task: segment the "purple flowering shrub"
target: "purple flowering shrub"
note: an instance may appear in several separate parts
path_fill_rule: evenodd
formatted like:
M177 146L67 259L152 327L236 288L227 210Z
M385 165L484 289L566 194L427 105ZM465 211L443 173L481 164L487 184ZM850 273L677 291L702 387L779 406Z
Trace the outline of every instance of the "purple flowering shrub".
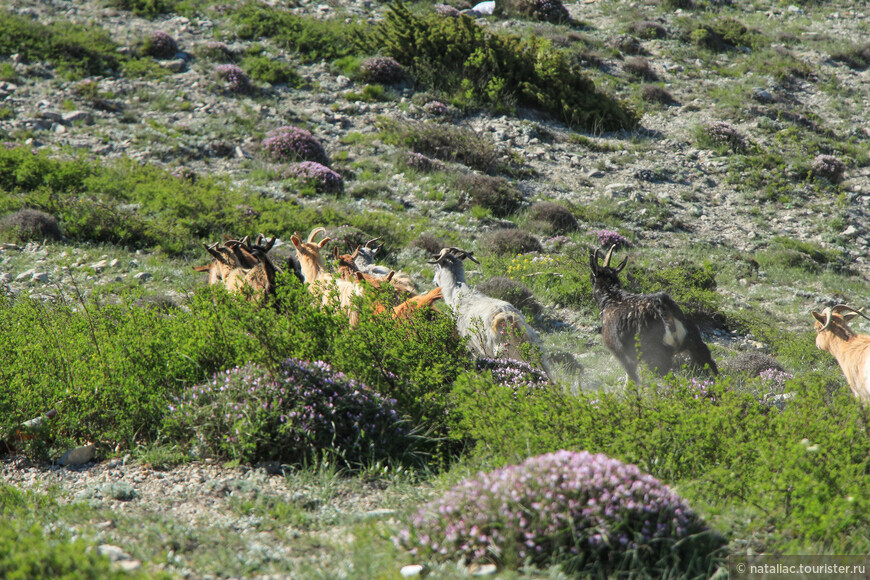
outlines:
M400 81L405 77L405 72L400 63L391 57L378 56L366 59L361 65L360 69L363 79L369 82L384 84L392 84Z
M761 381L762 385L768 393L775 394L783 394L786 386L786 382L794 378L793 374L786 371L774 368L770 368L763 371L758 375Z
M712 535L709 529L684 501L667 486L634 466L597 453L562 451L529 458L522 463L475 476L459 483L441 497L424 506L398 535L396 542L418 556L473 562L490 562L518 565L528 560L539 567L560 563L572 571L613 572L626 565L643 568L653 578L657 567L667 568L682 564L693 538ZM709 542L706 552L697 544L690 553L695 558L708 558L718 542Z
M249 93L252 87L248 76L239 66L232 64L221 64L215 68L216 75L220 80L224 82L227 89L232 92L239 93Z
M523 361L505 358L494 359L490 358L480 358L475 361L477 372L489 371L495 383L501 385L511 387L515 393L529 389L549 388L549 379L543 371Z
M435 4L433 7L436 14L445 17L459 18L460 12L457 8L446 4Z
M218 372L209 382L191 387L181 394L169 407L168 425L180 434L192 437L200 454L237 459L244 461L275 460L290 463L298 463L318 459L324 452L335 453L350 465L362 464L367 460L400 456L410 449L413 437L395 409L395 401L384 398L367 387L334 370L326 363L288 359L274 372L253 364Z
M570 22L571 18L566 8L561 0L505 0L501 5L501 10L508 15L513 15L530 18L541 21L557 23Z
M843 179L846 167L843 161L836 157L831 155L818 155L813 160L811 167L811 171L814 176L824 178L835 184L841 182Z
M450 111L448 106L441 102L436 100L433 100L426 103L423 107L426 112L433 115L438 116L443 116L448 115Z
M405 161L408 166L421 172L442 171L446 170L446 165L443 161L425 156L419 153L412 152L408 152L405 158Z
M160 59L173 58L178 51L178 47L176 41L168 34L160 30L156 30L149 35L145 42L143 49L143 53Z
M302 161L291 165L286 172L287 176L297 179L314 188L319 193L342 193L344 186L343 179L338 173L327 167L319 163L311 161Z
M726 145L733 151L741 153L746 151L749 147L749 143L743 135L733 127L725 122L717 121L706 126L704 130L706 138L718 145Z
M611 246L616 245L617 249L627 247L632 247L632 242L615 231L609 230L597 230L592 232L596 236L599 246L606 248L610 248Z
M324 148L320 141L308 131L294 126L281 126L269 132L262 143L263 149L268 152L270 156L277 160L290 161L310 161L319 163L324 165L328 164L328 159Z

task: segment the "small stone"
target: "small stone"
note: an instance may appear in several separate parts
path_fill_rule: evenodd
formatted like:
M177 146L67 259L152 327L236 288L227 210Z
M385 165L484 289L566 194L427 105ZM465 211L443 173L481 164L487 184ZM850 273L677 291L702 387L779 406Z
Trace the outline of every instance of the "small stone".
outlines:
M119 261L118 259L112 259L109 263L109 267L115 267L118 265Z
M18 282L31 279L36 272L36 269L30 269L26 271L19 274L15 277L15 281Z
M7 273L0 273L0 284L7 284L12 281L13 278L11 274Z
M493 564L485 564L481 565L473 565L469 567L469 571L471 572L472 576L478 577L489 576L493 575L497 573L497 566Z
M92 460L95 455L95 445L93 444L82 446L68 450L57 462L57 464L62 466L82 464Z
M71 124L76 123L93 124L93 117L90 112L77 110L65 113L62 117L62 122L65 124Z
M143 284L147 282L153 277L152 274L145 272L139 272L132 277Z
M40 283L45 284L49 282L50 278L48 272L39 272L33 274L31 281Z
M40 113L40 117L43 119L59 123L63 121L63 116L59 113L45 111Z
M843 236L849 238L855 237L858 233L858 231L853 225L849 225L841 234Z
M125 559L118 562L118 568L123 571L127 572L131 572L136 570L141 567L141 561L134 559Z
M138 494L134 488L129 484L125 482L115 482L104 485L101 490L103 497L113 499L120 501L129 501L138 497Z
M605 176L605 174L603 171L596 169L592 170L590 170L586 175L587 178L601 178Z
M107 260L101 260L92 264L91 263L91 268L93 268L97 274L103 271L108 265L108 264Z
M99 555L108 557L110 561L115 562L123 560L130 560L131 556L122 550L120 547L108 544L102 544L97 546L96 550Z
M169 70L176 73L183 72L186 67L186 61L182 58L178 58L180 59L176 59L165 61L160 61L160 65Z

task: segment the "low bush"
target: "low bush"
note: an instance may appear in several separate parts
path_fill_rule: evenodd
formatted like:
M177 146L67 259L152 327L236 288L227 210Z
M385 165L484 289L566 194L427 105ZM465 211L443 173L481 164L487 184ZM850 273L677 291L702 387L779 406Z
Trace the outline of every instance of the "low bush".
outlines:
M520 464L477 475L459 483L442 496L423 507L400 533L396 541L418 556L462 561L466 563L495 561L513 569L528 561L540 568L560 563L571 574L601 576L640 573L656 576L711 574L719 566L724 538L714 533L686 503L666 485L636 467L605 456L586 452L558 451L527 459Z
M445 247L445 243L440 239L428 233L424 233L410 242L408 245L411 248L419 248L431 255L440 253L440 250Z
M441 171L447 170L446 164L439 160L428 157L419 153L409 152L405 157L405 163L410 167L418 171L424 172Z
M413 441L408 428L393 407L394 402L334 370L326 363L288 359L271 371L257 365L237 367L217 374L208 382L185 389L170 405L166 420L170 431L194 440L197 455L236 459L245 462L272 460L298 465L315 462L325 455L352 466L385 459L400 459L410 451Z
M538 239L526 231L517 229L502 229L489 234L482 242L483 248L496 255L510 255L523 254L533 252L543 252L543 247Z
M640 95L643 101L663 104L667 105L676 103L676 101L669 91L658 85L644 85L641 89Z
M281 126L269 132L262 142L263 149L273 158L280 161L306 161L315 162L326 166L329 162L325 149L322 144L310 131L293 126Z
M287 176L298 180L307 186L312 188L318 193L330 193L339 194L343 192L344 188L344 183L342 178L339 174L327 167L319 163L311 161L301 161L303 162L294 163L289 166L286 172Z
M538 202L529 207L528 216L530 222L529 227L551 234L566 234L577 230L579 225L573 214L570 210L559 204L552 202Z
M511 17L529 18L546 22L559 23L570 23L571 18L567 10L561 0L505 0L500 2L496 3L496 14Z
M823 178L835 184L840 183L843 179L846 167L844 162L835 156L822 154L815 157L812 162L811 169L813 176Z
M363 61L360 67L360 72L364 80L368 82L387 84L387 85L399 82L405 77L405 72L402 66L393 57L372 57Z
M652 68L648 60L646 58L638 57L627 58L623 64L623 70L632 75L647 81L652 81L657 80L658 76Z
M866 70L870 65L870 45L866 44L859 44L838 51L831 54L831 59L835 61L842 62L852 69L859 70Z
M510 303L519 309L527 316L533 318L541 314L542 308L531 289L524 284L506 277L496 276L476 285L476 289L487 295Z
M178 50L178 46L175 40L168 34L160 30L155 30L145 40L142 50L143 54L151 56L160 59L166 59L174 57Z
M239 93L244 94L248 93L253 89L248 75L238 66L234 64L220 64L215 69L215 73L218 79L224 83L224 88L233 93Z
M466 193L468 200L467 206L478 206L490 211L495 217L504 217L513 213L519 209L523 200L521 192L517 189L505 178L470 173L461 175L456 181L456 187Z
M235 56L230 48L224 42L216 41L208 41L196 49L196 56L202 59L225 63L234 62Z
M40 242L46 239L51 240L58 240L63 238L57 218L41 211L29 209L23 209L4 216L0 220L0 239L6 239L21 242L35 241Z
M251 79L272 85L286 85L297 88L301 87L304 83L304 79L298 74L293 66L283 61L265 56L258 55L246 57L241 63L241 66L247 73Z
M504 161L504 157L509 156L507 152L495 145L491 138L464 127L428 122L419 123L411 122L402 122L386 118L379 118L377 122L381 139L388 144L405 146L415 152L441 160L460 163L488 174L506 173L511 170L510 164Z
M716 121L704 127L699 135L699 139L702 145L709 145L715 148L725 148L737 153L744 153L748 151L750 144L748 140L736 129L730 125L724 122Z
M735 374L742 374L752 377L757 377L764 371L784 372L785 368L774 358L761 352L742 352L719 365L721 369L727 372Z
M598 230L591 232L595 237L600 248L607 249L615 245L617 249L631 247L633 244L626 238L617 232L610 230Z
M657 22L649 21L640 21L631 24L629 27L630 32L640 38L645 40L662 39L667 37L667 30L663 25Z

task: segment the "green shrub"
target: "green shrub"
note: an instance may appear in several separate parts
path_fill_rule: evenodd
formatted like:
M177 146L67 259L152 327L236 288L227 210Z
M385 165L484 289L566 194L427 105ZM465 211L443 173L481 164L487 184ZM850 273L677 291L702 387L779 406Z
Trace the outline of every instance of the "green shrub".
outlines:
M138 16L152 19L160 15L172 13L176 10L176 5L179 4L178 0L109 0L109 5L113 6L119 9L131 11Z
M444 18L437 15L415 16L402 3L390 7L383 21L368 34L364 42L367 49L393 57L408 70L420 85L449 94L456 105L495 107L503 110L509 102L542 110L570 126L605 131L630 128L638 123L638 115L618 102L598 91L579 66L573 65L564 52L553 48L550 42L534 35L524 38L490 31L478 25L469 17Z
M689 261L675 261L664 265L658 264L651 267L628 267L624 276L624 285L629 291L646 293L663 291L668 293L690 317L699 315L710 316L717 316L722 302L721 297L716 291L715 267L712 263L704 262L701 266Z
M231 17L236 24L236 35L243 40L257 40L268 38L280 47L297 52L304 61L308 63L324 60L333 60L353 54L354 48L352 37L359 25L347 24L338 20L320 20L296 15L284 9L249 1L232 13Z
M764 39L757 31L750 30L741 22L732 18L721 18L709 24L698 24L687 34L693 42L702 47L719 52L742 47L753 49L761 47Z
M296 88L301 87L305 81L290 64L276 59L265 56L250 56L241 61L241 68L245 70L251 79L273 85L284 84Z
M118 45L112 41L108 32L98 27L78 25L68 21L42 24L37 21L19 16L4 10L0 12L0 55L6 56L16 53L28 62L48 61L54 65L60 73L71 78L109 74L119 68Z

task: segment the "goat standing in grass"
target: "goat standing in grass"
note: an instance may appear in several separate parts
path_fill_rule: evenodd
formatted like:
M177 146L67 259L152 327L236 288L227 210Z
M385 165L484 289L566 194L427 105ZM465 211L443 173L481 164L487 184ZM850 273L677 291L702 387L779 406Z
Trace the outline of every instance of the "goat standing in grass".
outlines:
M229 292L241 292L245 286L253 288L252 299L258 299L275 293L275 281L277 273L282 270L274 265L267 254L277 239L273 238L264 244L265 239L261 234L252 246L247 237L240 240L229 240L222 246L217 243L205 247L214 259L209 265L193 267L196 271L209 272L209 284L222 283Z
M508 302L490 297L470 287L465 280L463 260L469 259L478 264L472 253L456 248L444 248L427 263L435 265L434 285L440 286L445 303L457 314L457 328L460 334L469 338L469 345L480 355L492 358L512 358L518 360L526 360L530 353L552 382L553 378L545 353L538 335L526 322L520 311Z
M651 294L633 294L622 289L618 276L627 263L627 257L615 268L609 266L615 246L612 246L599 266L600 250L590 251L590 264L593 295L601 313L603 342L623 366L631 380L639 384L637 369L639 359L662 377L672 369L674 354L686 351L698 366L706 365L714 375L718 373L718 369L696 326L689 320L670 296L663 292ZM639 344L640 353L636 352Z
M870 402L870 336L856 333L849 328L848 322L857 316L868 317L858 310L844 304L838 304L832 308L828 307L821 313L813 311L812 316L816 319L815 328L817 333L816 342L817 347L832 354L836 359L853 393L863 402ZM848 313L841 314L844 310Z

